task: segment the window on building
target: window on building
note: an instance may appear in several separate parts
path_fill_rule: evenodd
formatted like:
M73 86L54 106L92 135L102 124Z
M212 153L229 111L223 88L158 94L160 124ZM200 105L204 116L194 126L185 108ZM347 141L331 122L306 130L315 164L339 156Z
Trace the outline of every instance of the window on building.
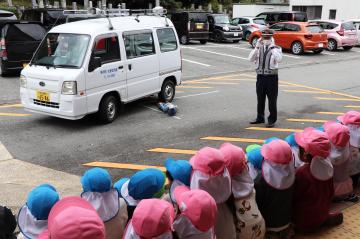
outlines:
M331 20L335 20L336 18L336 10L332 9L329 11L329 19Z
M123 34L126 52L127 58L129 59L150 55L155 54L155 50L153 38L152 33L151 31L142 31L138 32L126 32Z
M322 6L293 6L292 9L294 11L306 12L307 14L307 17L309 20L320 19L322 18ZM296 16L295 14L295 18L299 18L306 17L306 16ZM302 19L305 21L306 21L306 19ZM299 21L298 19L297 21Z
M173 51L177 49L177 42L174 31L170 28L162 28L164 29L159 29L157 30L157 34L161 51L162 52L166 52Z
M98 36L95 41L95 44L93 50L93 56L97 57L101 57L101 60L103 64L116 61L120 61L120 54L118 37L115 35L105 35L103 36Z

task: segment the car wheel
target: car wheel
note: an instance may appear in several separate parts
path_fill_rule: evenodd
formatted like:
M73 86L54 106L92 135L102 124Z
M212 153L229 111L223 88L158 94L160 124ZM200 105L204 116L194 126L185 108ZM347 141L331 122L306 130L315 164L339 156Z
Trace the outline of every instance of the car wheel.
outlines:
M245 35L245 40L248 41L249 41L249 40L251 33L252 32L246 32Z
M172 102L173 99L175 95L175 84L170 80L166 80L163 84L160 92L158 96L159 96L159 100L163 102Z
M189 42L189 40L187 36L186 35L182 35L180 39L180 43L184 45L188 44Z
M200 40L200 43L204 45L207 43L207 40Z
M303 45L301 44L302 43L297 41L293 43L291 47L291 51L294 55L298 55L302 54L304 50L303 49Z
M254 49L255 48L259 39L258 37L254 37L253 39L252 37L251 44Z
M323 49L316 49L312 51L316 54L321 54L319 53L323 52Z
M337 50L337 44L336 40L332 39L329 39L328 42L328 49L329 51L333 51Z
M99 109L98 114L99 119L104 123L107 124L112 122L117 118L119 109L118 108L119 103L116 97L112 95L106 95L101 101Z
M2 61L0 58L0 76L4 77L8 75L7 69L6 71L4 64L3 66Z
M342 48L346 51L348 51L352 49L354 47L350 46L345 46Z
M214 36L215 43L216 42L222 42L221 32L220 34L220 32L216 32Z

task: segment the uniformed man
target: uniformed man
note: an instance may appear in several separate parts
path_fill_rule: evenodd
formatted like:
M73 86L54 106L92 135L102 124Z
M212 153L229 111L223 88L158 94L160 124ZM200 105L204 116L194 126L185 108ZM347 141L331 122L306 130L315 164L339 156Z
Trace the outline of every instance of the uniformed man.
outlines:
M264 117L266 97L268 98L268 104L270 113L266 127L270 128L274 127L277 120L277 107L278 85L278 64L282 59L282 51L281 47L275 45L273 38L273 30L267 29L262 32L262 38L258 40L257 44L254 50L250 53L249 57L250 61L255 63L256 65L257 80L256 84L257 102L257 118L249 124L260 124L265 123L265 115Z

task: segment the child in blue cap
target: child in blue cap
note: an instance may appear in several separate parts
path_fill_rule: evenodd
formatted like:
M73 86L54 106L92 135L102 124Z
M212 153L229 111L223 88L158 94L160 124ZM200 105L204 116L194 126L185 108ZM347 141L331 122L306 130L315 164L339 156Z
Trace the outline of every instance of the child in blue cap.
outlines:
M259 175L261 175L261 169L262 165L263 157L261 154L261 146L259 145L251 145L246 148L246 153L249 170L249 173L251 177L254 181L257 180Z
M128 179L123 179L119 180L116 184L116 188L120 191L120 197L124 199L127 205L128 220L130 220L136 207L141 200L146 199L155 198L159 198L163 195L164 191L165 181L165 176L163 172L158 169L152 168L148 168L137 172Z
M121 198L119 198L119 192L114 188L112 188L112 182L111 177L108 171L104 169L100 168L93 168L86 171L81 180L83 191L81 197L90 203L95 209L104 223L106 232L106 239L117 239L122 238L128 219L127 208L125 201Z
M18 236L19 239L26 238L34 239L38 237L40 233L47 229L48 223L48 218L50 211L55 204L55 203L59 201L59 195L56 190L52 185L47 184L43 184L34 188L28 195L27 201L25 205L21 208L18 214L18 225L20 230L20 234Z
M171 194L170 192L174 190L175 187L181 185L190 186L190 179L192 170L192 166L190 164L187 160L175 160L171 158L169 158L165 161L166 175L168 182L168 190L170 191L161 198L171 203L174 201L171 198Z

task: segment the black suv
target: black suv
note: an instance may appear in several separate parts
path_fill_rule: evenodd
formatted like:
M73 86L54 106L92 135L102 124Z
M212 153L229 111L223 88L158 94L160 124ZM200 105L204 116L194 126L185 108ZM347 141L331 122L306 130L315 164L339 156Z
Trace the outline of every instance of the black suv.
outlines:
M46 29L49 30L53 27L62 24L66 22L66 17L63 13L63 9L45 8L37 8L33 9L26 9L22 12L20 20L25 21L36 21L41 22Z
M207 18L208 13L199 11L184 11L171 14L171 19L175 27L180 40L181 44L186 44L190 42L188 41L194 40L198 40L202 44L206 44L209 38L209 26Z
M307 14L306 12L292 11L282 11L278 12L265 12L261 13L256 16L257 18L261 18L265 20L268 24L272 25L279 22L287 22L291 21L302 22L307 22L308 20Z
M218 42L227 41L239 42L242 38L243 35L242 28L239 26L232 24L228 15L224 14L208 14L208 18L210 34L210 38Z
M0 75L4 76L11 72L20 72L23 68L24 64L27 64L31 59L36 49L46 33L46 29L38 22L7 21L0 24Z

